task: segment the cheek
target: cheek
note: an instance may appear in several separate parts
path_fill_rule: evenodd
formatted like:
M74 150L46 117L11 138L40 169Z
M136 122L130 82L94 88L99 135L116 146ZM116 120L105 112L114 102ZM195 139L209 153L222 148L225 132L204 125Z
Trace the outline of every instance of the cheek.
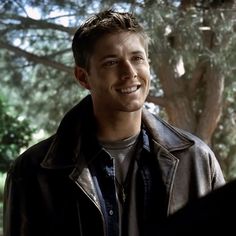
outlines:
M100 77L95 77L97 78L93 78L93 80L91 84L90 83L91 87L91 90L93 90L93 94L94 93L102 95L104 95L104 93L107 93L103 91L107 90L108 84L106 81L106 80L101 79Z
M144 81L147 85L148 84L150 83L150 73L149 69L145 69L145 71L144 69L140 75L141 75L141 79L142 77Z

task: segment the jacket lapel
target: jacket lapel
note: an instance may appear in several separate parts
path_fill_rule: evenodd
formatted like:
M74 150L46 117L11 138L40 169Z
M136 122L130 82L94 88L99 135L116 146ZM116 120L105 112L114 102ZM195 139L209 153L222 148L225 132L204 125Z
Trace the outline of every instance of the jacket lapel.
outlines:
M81 143L88 143L87 145L91 155L86 155L92 157L94 149L91 149L91 135L89 140L87 139L83 141L82 135L86 133L93 133L95 132L93 124L94 124L92 113L92 104L91 97L87 96L86 98L81 101L78 105L73 108L66 114L61 123L55 135L51 145L44 159L41 163L41 167L48 169L61 169L70 168L72 171L69 177L74 181L87 196L91 198L91 199L101 211L99 203L98 198L92 178L91 174L88 167L88 163L92 160L85 160L85 156L83 154L82 147Z
M178 166L179 160L174 154L175 151L181 152L188 148L192 146L194 142L188 138L181 132L178 131L178 129L174 128L170 125L152 114L144 109L142 117L144 125L148 132L151 137L153 146L152 147L153 151L156 155L156 158L159 164L162 180L165 185L168 198L168 207L167 212L169 212L169 203L172 193L174 180L175 176Z

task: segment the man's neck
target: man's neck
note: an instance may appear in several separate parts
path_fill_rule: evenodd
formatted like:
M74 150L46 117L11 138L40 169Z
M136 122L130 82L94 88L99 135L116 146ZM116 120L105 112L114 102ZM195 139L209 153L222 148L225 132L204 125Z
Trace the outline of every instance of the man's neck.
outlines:
M99 140L108 141L115 141L122 140L135 135L139 133L140 132L141 122L141 115L142 113L140 109L139 111L131 112L118 112L115 114L100 113L96 114L95 115L97 122L98 128L97 137L98 135Z

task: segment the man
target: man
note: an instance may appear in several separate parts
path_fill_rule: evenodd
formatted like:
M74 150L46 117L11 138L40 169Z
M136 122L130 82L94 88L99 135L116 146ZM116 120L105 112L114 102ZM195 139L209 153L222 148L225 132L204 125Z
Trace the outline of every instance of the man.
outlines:
M74 236L116 236L120 235L138 236L149 235L157 230L158 225L170 214L182 207L188 202L205 194L223 184L224 180L220 167L214 155L207 145L192 135L176 129L153 115L143 108L144 103L149 91L150 81L150 70L148 60L148 46L149 38L132 14L109 10L100 13L90 18L79 28L75 34L72 45L75 61L75 77L82 86L90 91L89 95L65 115L55 135L44 141L32 147L20 156L9 171L6 183L4 209L4 230L5 236L69 235Z

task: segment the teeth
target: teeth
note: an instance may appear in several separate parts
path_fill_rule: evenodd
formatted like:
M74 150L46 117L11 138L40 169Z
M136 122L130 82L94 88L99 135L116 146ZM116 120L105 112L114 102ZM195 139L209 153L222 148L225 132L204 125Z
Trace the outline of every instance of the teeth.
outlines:
M131 93L137 90L138 88L138 86L134 86L132 87L120 89L121 93Z

